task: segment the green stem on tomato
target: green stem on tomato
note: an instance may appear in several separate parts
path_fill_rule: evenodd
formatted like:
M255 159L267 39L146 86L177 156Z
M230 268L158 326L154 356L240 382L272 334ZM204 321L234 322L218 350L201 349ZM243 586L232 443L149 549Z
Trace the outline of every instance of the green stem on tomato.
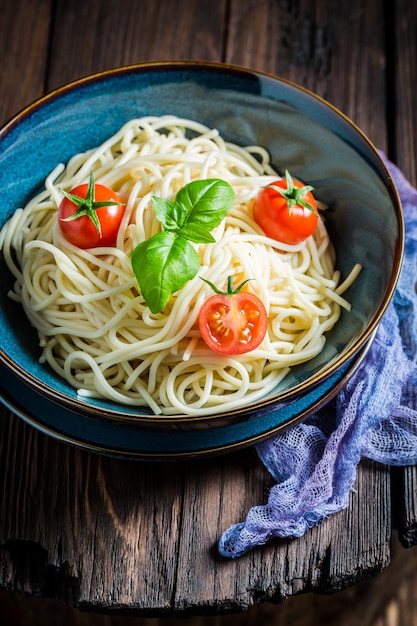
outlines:
M296 205L301 206L311 211L317 215L318 213L316 209L309 203L302 198L315 188L310 185L306 185L300 188L296 187L288 170L285 170L285 176L287 185L287 189L280 188L272 184L267 186L268 187L273 189L283 196L286 199L288 207L288 212L291 213L292 208Z
M65 191L62 188L61 191L66 198L75 204L78 208L73 214L63 219L62 221L69 221L77 219L82 216L86 216L91 219L101 238L102 234L101 225L96 212L98 208L117 205L121 204L119 202L110 200L95 202L94 185L94 176L92 171L90 174L86 197L84 198Z
M219 290L212 282L208 280L201 277L200 278L212 288L215 293L223 295L227 295L231 296L235 295L240 292L244 285L248 282L253 279L249 278L240 283L237 288L233 289L233 276L228 276L227 289L226 291Z

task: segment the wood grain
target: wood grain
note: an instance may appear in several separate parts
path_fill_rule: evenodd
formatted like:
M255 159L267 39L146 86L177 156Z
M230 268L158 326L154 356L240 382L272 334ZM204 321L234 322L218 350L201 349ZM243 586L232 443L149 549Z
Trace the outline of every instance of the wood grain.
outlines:
M8 471L5 484L14 486L3 494L0 527L2 531L0 561L3 574L2 585L23 592L57 598L73 606L105 611L116 607L160 614L166 611L216 612L220 610L240 610L263 600L281 601L286 597L307 589L319 591L337 590L378 572L389 563L389 489L388 472L375 482L375 467L362 465L349 509L295 541L271 543L236 561L222 561L215 548L220 532L230 524L243 519L249 507L263 501L271 481L249 451L233 455L225 461L220 459L171 465L134 463L104 459L55 442L13 417L9 431L3 433ZM21 442L19 454L15 453L15 441Z
M91 73L123 65L165 60L198 59L212 61L222 61L227 22L226 18L227 0L202 0L195 2L188 0L166 0L160 2L129 0L107 0L103 2L99 0L73 0L69 3L64 0L58 0L48 76L48 90Z
M298 0L294 2L269 2L265 0L244 1L232 0L232 8L230 16L230 35L227 48L226 61L260 69L294 82L317 94L338 108L361 128L379 148L386 149L387 129L385 95L385 83L386 63L384 43L385 19L382 3L373 2L359 3L334 0L324 1ZM241 45L243 37L246 45Z
M395 26L390 32L393 39L390 67L392 71L392 77L389 94L393 116L392 125L392 138L393 150L392 157L412 185L417 186L417 110L415 96L415 91L412 86L417 84L417 64L416 43L417 21L417 6L415 2L409 2L401 0L395 4L396 9L394 22Z
M392 44L392 57L390 63L392 70L392 78L390 86L390 100L393 118L392 125L392 160L396 163L413 186L417 186L417 110L414 89L409 87L417 84L417 58L416 43L417 21L417 6L415 2L408 2L401 0L396 5L396 9L394 22L395 28L391 30ZM394 497L398 498L396 504L398 515L399 536L404 545L408 547L417 544L417 468L413 466L399 470L400 476L398 487L394 492Z
M49 50L49 37L51 29L53 0L39 0L39 2L16 2L7 0L0 3L1 22L0 55L2 68L1 77L0 119L1 123L5 122L22 108L29 104L44 92Z
M244 519L249 507L266 502L272 479L260 464L253 449L214 459L174 463L134 463L101 457L57 442L1 408L0 431L0 558L0 587L62 600L69 605L102 612L118 611L138 615L179 615L241 611L263 601L278 602L307 590L323 593L342 589L383 570L389 563L392 518L390 470L375 463L362 462L348 508L297 540L274 541L236 560L222 560L215 549L222 530ZM219 61L252 67L293 81L327 99L360 126L378 147L388 150L391 102L387 97L387 85L393 85L393 64L387 57L384 3L323 0L280 2L241 0L165 0L157 3L151 0L66 0L31 2L16 0L7 4L0 25L0 52L7 51L6 34L13 48L2 56L0 118L6 119L39 94L90 73L124 64L184 58ZM416 43L411 40L412 28L401 19L397 23L397 39L409 37L407 46L398 47L397 78L401 96L396 126L409 136L396 139L395 148L400 164L413 163L416 114L408 95L407 80L415 76ZM415 473L404 474L412 502ZM18 33L27 35L21 49L15 43ZM416 512L409 508L411 526Z
M398 487L401 491L401 496L398 495L398 529L400 540L405 547L409 548L417 544L417 499L416 495L417 489L417 466L411 466L400 470L400 477L398 481Z

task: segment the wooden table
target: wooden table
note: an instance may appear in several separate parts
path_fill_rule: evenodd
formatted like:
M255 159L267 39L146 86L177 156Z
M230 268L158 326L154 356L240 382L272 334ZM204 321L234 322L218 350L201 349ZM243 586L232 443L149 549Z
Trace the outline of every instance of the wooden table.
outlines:
M394 525L405 547L417 543L416 467L394 471L372 462L362 461L349 508L296 540L275 541L236 560L220 559L215 546L224 528L244 519L251 506L265 502L272 480L251 449L216 458L169 464L132 462L101 457L54 440L31 427L2 407L0 422L0 588L64 600L68 605L104 612L119 610L128 614L157 616L239 611L264 600L277 602L303 591L334 592L377 574L390 563L390 544ZM415 102L417 78L417 4L408 0L393 2L342 0L299 0L295 2L252 0L0 0L0 123L39 96L71 80L107 68L152 60L195 59L226 62L261 70L292 80L325 98L357 123L373 142L395 161L413 184L417 184L417 108Z

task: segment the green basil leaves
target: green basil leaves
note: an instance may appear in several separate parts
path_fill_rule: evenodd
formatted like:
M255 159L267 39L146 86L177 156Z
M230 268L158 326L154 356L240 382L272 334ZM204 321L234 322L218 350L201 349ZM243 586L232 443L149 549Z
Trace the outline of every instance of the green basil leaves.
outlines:
M157 197L153 197L156 216L164 229L149 239L138 244L132 254L131 263L143 297L150 310L155 314L162 311L172 294L180 289L197 274L200 264L197 252L190 242L197 243L210 243L216 241L211 233L212 229L219 225L226 215L234 200L234 192L228 183L219 179L208 179L191 182L180 189L174 202Z

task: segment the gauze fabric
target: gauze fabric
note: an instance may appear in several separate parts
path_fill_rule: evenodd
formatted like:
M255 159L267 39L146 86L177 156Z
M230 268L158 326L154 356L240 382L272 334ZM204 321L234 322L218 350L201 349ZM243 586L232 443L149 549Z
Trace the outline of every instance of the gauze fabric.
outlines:
M365 359L336 398L324 408L304 422L258 445L256 449L259 457L276 482L270 491L267 504L254 506L248 513L245 521L232 526L223 533L219 542L219 551L223 556L235 558L275 537L299 537L309 529L331 515L347 507L350 493L353 488L359 461L364 457L389 465L411 465L417 463L417 412L416 408L417 382L416 358L417 352L416 316L417 306L416 282L417 276L417 192L408 182L398 168L381 154L401 198L405 224L405 255L395 294L382 319Z

